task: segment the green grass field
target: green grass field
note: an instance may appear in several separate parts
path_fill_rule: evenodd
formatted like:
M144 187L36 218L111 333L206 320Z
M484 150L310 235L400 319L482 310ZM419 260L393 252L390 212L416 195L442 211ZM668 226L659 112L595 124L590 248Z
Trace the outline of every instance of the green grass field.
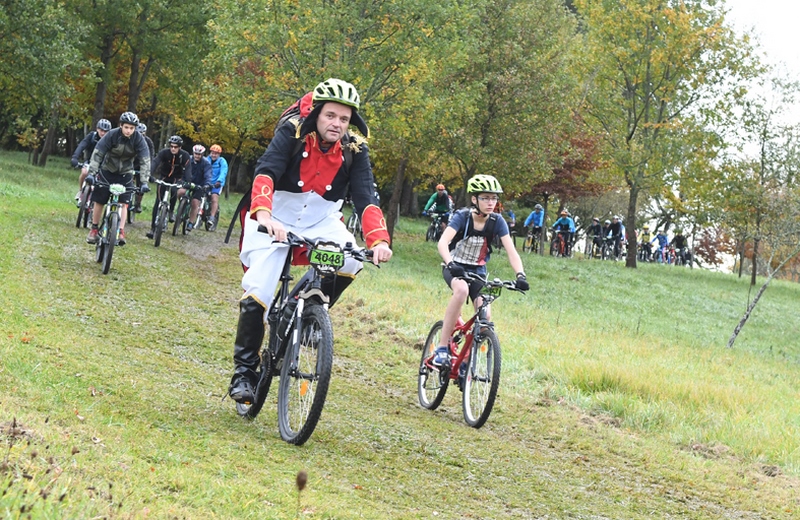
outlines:
M336 340L333 379L321 422L307 444L296 448L280 440L275 412L276 385L256 421L241 420L225 395L230 376L241 272L235 245L223 245L224 230L239 197L224 202L220 230L165 237L159 249L145 238L153 194L144 200L146 211L127 231L128 245L116 250L110 274L104 277L82 230L75 229L77 172L55 158L46 170L27 166L25 154L0 153L0 269L0 515L4 518L450 518L800 518L800 286L773 281L732 350L724 347L748 301L748 280L718 273L649 265L631 271L619 263L523 256L532 288L526 296L506 291L492 310L504 353L499 399L485 427L475 431L463 422L459 389L451 387L440 409L430 412L418 406L415 380L421 345L432 323L441 318L449 293L442 279L434 244L424 242L425 220L401 220L395 234L394 259L380 269L367 267L332 312ZM490 263L494 276L512 276L503 252ZM301 469L308 473L308 487L298 495L294 478Z

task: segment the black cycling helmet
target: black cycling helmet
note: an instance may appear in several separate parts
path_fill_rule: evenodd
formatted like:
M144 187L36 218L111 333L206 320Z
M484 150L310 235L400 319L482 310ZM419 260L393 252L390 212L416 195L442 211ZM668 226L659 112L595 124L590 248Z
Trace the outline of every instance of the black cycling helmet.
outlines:
M168 139L168 143L171 144L175 144L182 147L183 141L181 137L177 135L173 135Z
M134 112L126 111L120 116L119 121L119 125L126 124L130 124L134 126L138 126L139 122L138 116Z
M111 130L112 126L112 125L110 121L106 119L100 119L97 123L96 128L100 130L106 131L106 132Z

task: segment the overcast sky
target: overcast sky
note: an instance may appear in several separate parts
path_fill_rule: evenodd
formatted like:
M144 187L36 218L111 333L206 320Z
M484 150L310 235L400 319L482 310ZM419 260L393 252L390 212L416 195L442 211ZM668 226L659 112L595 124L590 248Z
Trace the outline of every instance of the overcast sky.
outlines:
M800 80L800 3L796 0L724 0L729 11L728 17L733 27L742 32L746 29L752 29L758 40L762 51L766 56L767 62L774 65L783 64L785 70L794 78ZM791 112L795 115L792 122L800 123L800 106L796 106Z

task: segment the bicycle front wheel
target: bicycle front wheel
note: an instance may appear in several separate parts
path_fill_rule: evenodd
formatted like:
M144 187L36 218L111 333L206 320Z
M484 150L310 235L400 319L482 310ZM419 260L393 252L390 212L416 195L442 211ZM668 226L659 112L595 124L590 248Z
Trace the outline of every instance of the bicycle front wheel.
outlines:
M162 236L167 224L168 220L168 205L163 203L162 203L158 211L157 218L153 232L154 232L154 247L159 247L160 245Z
M446 393L450 381L448 370L436 370L432 368L426 362L430 359L441 340L443 322L440 320L435 323L431 329L423 346L421 359L418 374L418 399L422 407L431 410L435 410L441 403Z
M501 365L501 354L499 342L495 333L490 327L482 333L482 337L476 339L472 346L468 371L465 377L462 399L464 416L466 423L475 428L479 428L484 425L492 410L499 388Z
M431 241L435 240L435 229L433 224L431 224L428 228L426 234L426 241Z
M187 202L185 198L181 198L178 207L172 233L175 237L178 231L183 224L184 233L185 235L185 222L186 202Z
M278 399L278 412L279 428L282 439L291 444L301 445L309 439L319 421L327 394L331 376L333 352L333 333L329 315L323 307L317 303L307 302L303 313L298 345L291 345L288 350L281 369Z
M119 213L113 212L108 216L107 232L105 237L100 237L100 240L104 240L106 242L102 270L102 274L108 274L110 269L114 250L116 243L120 222L119 224Z

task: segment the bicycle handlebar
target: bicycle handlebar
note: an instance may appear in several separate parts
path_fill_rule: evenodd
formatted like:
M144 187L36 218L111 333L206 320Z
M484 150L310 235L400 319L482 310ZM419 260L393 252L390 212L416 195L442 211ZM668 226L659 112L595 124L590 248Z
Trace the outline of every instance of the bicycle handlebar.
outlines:
M343 248L343 252L347 255L361 262L372 259L373 255L373 251L369 249L356 247L351 242L347 242ZM316 243L300 235L291 232L287 232L287 240L279 242L293 247L302 246L312 247L316 246ZM257 227L258 232L269 234L267 229L262 224Z
M479 281L484 283L484 286L491 288L505 288L513 291L525 293L524 290L517 288L516 281L514 280L503 280L496 278L489 280L485 277L481 275L467 271L466 270L465 274L462 278L471 281Z

